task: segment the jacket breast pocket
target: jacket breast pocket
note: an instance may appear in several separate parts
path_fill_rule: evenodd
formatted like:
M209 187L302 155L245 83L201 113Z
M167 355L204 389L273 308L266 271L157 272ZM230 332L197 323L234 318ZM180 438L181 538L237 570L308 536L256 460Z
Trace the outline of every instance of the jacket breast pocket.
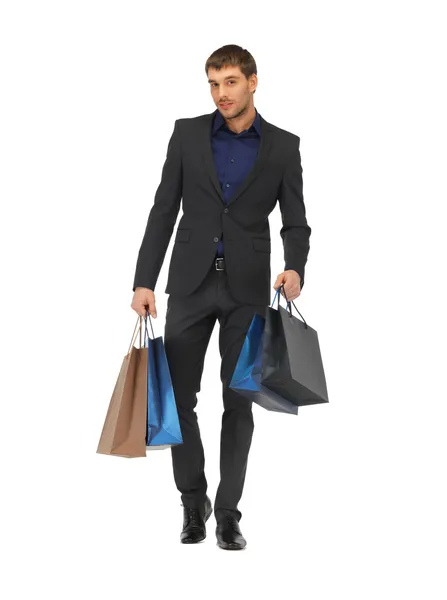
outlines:
M269 253L271 252L271 241L267 239L261 238L253 238L253 245L255 250L257 251Z
M177 229L175 240L175 242L189 242L191 230L189 229Z

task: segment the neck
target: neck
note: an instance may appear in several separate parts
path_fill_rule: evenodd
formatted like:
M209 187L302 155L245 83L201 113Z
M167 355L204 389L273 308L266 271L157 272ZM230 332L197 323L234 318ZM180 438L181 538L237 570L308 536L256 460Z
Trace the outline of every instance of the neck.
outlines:
M236 133L240 133L250 127L254 121L256 117L256 111L254 106L252 105L245 111L236 117L229 119L224 119L229 129Z

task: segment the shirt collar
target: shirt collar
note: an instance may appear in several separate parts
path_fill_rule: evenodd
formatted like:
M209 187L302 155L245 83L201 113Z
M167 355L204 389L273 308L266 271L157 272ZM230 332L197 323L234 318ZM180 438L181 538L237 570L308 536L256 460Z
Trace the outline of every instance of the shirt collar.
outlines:
M212 131L212 135L214 135L218 129L222 127L225 123L225 120L220 112L217 108L214 119ZM253 127L261 138L261 128L260 115L255 107L256 115L251 127Z

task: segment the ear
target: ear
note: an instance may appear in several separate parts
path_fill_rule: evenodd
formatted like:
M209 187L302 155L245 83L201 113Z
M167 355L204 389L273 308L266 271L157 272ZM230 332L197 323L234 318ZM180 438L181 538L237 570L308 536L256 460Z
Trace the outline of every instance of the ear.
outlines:
M255 93L258 83L258 79L256 74L253 73L250 77L249 80L249 84L250 90L254 93Z

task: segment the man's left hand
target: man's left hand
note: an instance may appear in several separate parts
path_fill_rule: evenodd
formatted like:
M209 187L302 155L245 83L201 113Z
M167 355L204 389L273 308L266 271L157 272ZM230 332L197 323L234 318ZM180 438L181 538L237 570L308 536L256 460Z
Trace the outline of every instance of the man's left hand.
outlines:
M301 280L300 276L297 271L293 270L286 270L278 275L276 279L275 283L273 287L275 290L284 283L284 287L280 293L290 301L296 299L300 295L301 289L300 284Z

